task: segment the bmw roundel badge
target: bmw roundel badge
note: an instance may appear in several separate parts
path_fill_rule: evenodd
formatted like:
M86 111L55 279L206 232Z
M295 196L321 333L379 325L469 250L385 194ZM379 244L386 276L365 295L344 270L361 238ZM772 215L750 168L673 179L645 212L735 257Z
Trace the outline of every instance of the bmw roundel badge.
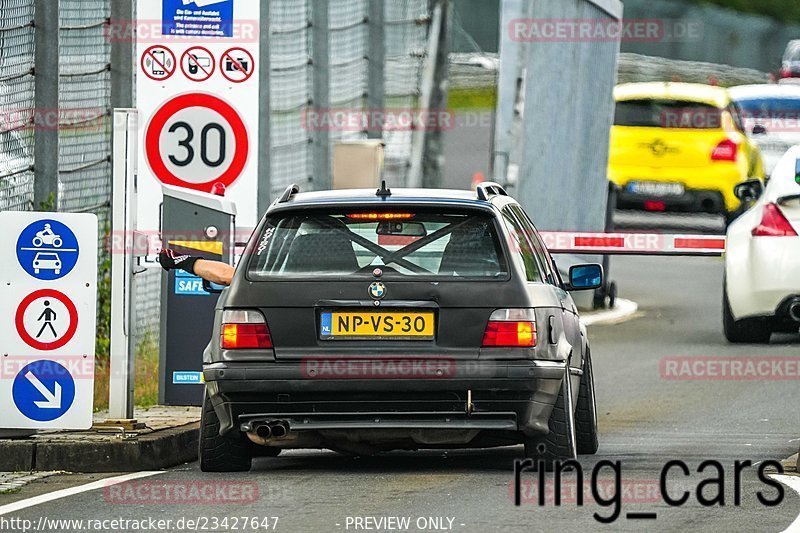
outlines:
M374 282L369 286L368 290L369 294L372 298L376 300L380 300L384 298L386 294L386 289L385 285L381 282Z

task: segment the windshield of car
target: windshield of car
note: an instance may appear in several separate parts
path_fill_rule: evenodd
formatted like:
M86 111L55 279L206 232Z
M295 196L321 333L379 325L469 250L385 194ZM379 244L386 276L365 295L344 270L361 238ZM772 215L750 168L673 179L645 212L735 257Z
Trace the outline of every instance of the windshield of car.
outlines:
M614 125L619 126L665 128L700 129L718 129L722 127L722 112L719 108L706 104L690 101L658 99L640 99L638 100L628 100L617 102L614 121Z
M380 268L386 277L435 278L467 278L498 279L505 278L508 272L497 230L491 217L482 215L453 213L446 214L402 211L380 212L350 211L333 213L292 213L269 217L261 234L253 247L247 273L250 280L296 277L313 278L361 275L371 278L374 268Z

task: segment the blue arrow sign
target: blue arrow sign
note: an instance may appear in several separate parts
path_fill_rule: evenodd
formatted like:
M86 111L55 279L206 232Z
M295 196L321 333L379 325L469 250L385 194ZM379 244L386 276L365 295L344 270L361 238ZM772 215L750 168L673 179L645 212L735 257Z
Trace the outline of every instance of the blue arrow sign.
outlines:
M54 361L41 360L33 362L27 365L17 374L12 386L12 395L14 403L20 412L29 419L41 422L47 422L55 420L64 415L72 405L75 398L75 382L68 369Z
M17 258L23 269L30 275L41 280L50 281L62 278L71 272L77 263L79 252L78 240L72 230L64 224L55 220L43 219L29 225L22 231L17 241Z

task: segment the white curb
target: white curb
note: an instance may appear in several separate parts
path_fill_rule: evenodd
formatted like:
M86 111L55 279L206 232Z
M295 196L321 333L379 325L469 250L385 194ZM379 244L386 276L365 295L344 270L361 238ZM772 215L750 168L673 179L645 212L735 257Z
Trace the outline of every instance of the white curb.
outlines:
M617 298L614 308L586 314L581 316L581 321L585 326L598 325L608 325L621 323L633 317L638 311L638 304L633 301Z

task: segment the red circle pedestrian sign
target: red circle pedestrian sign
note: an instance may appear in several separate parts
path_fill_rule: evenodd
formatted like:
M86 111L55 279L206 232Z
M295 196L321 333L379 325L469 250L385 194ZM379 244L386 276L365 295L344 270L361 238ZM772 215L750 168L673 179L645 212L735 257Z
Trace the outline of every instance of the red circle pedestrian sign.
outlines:
M211 78L216 68L216 61L212 53L207 49L201 46L196 46L186 50L182 56L181 63L181 69L186 78L195 82L203 82Z
M220 57L220 70L223 76L229 81L235 83L242 83L248 80L252 76L255 71L255 64L253 55L246 49L240 47L236 47L228 50Z
M157 45L148 48L143 54L141 60L141 69L147 77L155 81L164 81L170 78L174 74L177 67L177 62L174 54L168 47Z
M16 330L23 341L34 349L46 351L55 350L64 346L71 341L77 331L78 323L78 313L75 305L70 299L60 291L49 289L41 289L27 295L18 306L15 317Z
M145 157L155 177L164 184L208 192L218 183L228 187L240 177L248 162L249 146L249 134L242 118L234 107L220 98L206 93L191 93L178 96L169 100L158 109L148 124L145 134Z

